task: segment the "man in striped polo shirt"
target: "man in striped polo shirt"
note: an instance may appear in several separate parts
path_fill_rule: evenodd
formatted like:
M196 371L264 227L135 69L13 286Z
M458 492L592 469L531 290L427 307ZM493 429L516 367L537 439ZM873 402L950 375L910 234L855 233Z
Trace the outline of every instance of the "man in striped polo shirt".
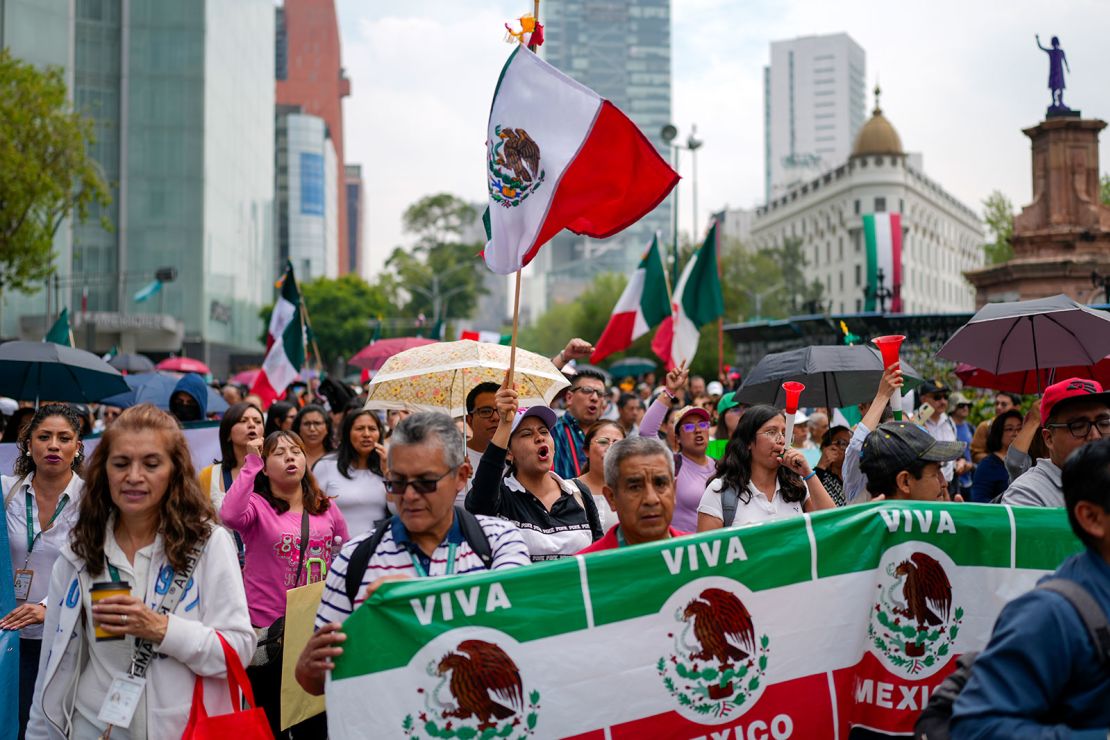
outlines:
M323 695L326 672L334 667L333 658L343 652L339 645L345 638L340 623L386 581L467 573L486 570L482 559L465 537L453 503L471 475L463 450L463 439L452 419L442 413L416 413L400 422L390 440L386 488L391 506L400 513L383 523L383 532L367 563L354 601L347 593L347 568L360 543L376 536L372 531L351 539L334 560L329 570L316 619L316 631L300 656L296 668L296 679L309 694ZM488 543L491 570L528 565L531 561L520 532L509 521L479 515L476 519Z

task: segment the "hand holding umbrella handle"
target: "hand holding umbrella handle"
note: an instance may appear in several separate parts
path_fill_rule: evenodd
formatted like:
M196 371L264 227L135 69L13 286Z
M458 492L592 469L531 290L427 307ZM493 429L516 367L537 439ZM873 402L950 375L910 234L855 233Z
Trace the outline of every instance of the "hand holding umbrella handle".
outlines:
M801 394L805 389L804 384L796 381L788 381L781 384L785 393L786 429L786 435L785 442L788 449L792 447L793 433L795 422L795 416L798 409Z

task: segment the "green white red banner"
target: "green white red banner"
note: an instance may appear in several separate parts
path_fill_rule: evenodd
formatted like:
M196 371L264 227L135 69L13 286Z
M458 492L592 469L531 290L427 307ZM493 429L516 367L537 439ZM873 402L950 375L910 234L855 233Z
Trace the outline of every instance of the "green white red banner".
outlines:
M837 510L495 573L387 584L345 622L344 652L326 686L329 729L332 738L404 737L473 740L536 738L846 738L852 726L907 733L932 691L954 668L957 655L984 648L1000 608L1080 548L1062 510L966 504L887 502Z

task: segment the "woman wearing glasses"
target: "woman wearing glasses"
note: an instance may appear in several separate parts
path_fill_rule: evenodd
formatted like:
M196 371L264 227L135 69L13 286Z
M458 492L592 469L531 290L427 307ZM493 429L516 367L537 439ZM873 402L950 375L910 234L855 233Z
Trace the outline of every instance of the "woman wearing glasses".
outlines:
M618 421L611 420L601 420L593 424L586 433L585 441L587 464L584 474L572 481L579 488L583 495L591 495L598 511L602 531L606 532L618 523L617 513L612 509L601 492L604 485L604 458L613 444L625 438L625 431Z
M821 457L814 471L837 506L844 506L842 468L845 457L845 452L851 437L851 431L846 426L834 426L826 431L821 440Z
M334 450L331 418L322 406L311 404L306 406L298 412L292 426L292 431L299 435L304 443L308 468L312 470L317 461Z
M518 396L515 390L503 387L495 394L499 420L497 429L482 457L471 488L466 497L466 507L471 513L505 518L518 526L533 562L572 556L604 535L593 496L584 495L573 482L560 478L553 470L555 413L547 406L534 406L518 410Z
M835 503L799 449L786 447L786 427L784 411L765 405L757 405L746 411L727 447L718 472L706 488L698 510L697 532L764 521L816 510L834 508ZM725 513L725 492L736 504L734 513Z

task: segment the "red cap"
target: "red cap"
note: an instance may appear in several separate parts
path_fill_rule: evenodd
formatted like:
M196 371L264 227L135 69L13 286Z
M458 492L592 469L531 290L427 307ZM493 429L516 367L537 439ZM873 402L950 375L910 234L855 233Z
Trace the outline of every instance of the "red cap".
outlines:
M1052 413L1059 404L1076 399L1103 401L1110 406L1110 394L1105 393L1101 384L1093 380L1075 377L1058 382L1045 389L1041 402L1041 415L1042 423L1047 423Z

